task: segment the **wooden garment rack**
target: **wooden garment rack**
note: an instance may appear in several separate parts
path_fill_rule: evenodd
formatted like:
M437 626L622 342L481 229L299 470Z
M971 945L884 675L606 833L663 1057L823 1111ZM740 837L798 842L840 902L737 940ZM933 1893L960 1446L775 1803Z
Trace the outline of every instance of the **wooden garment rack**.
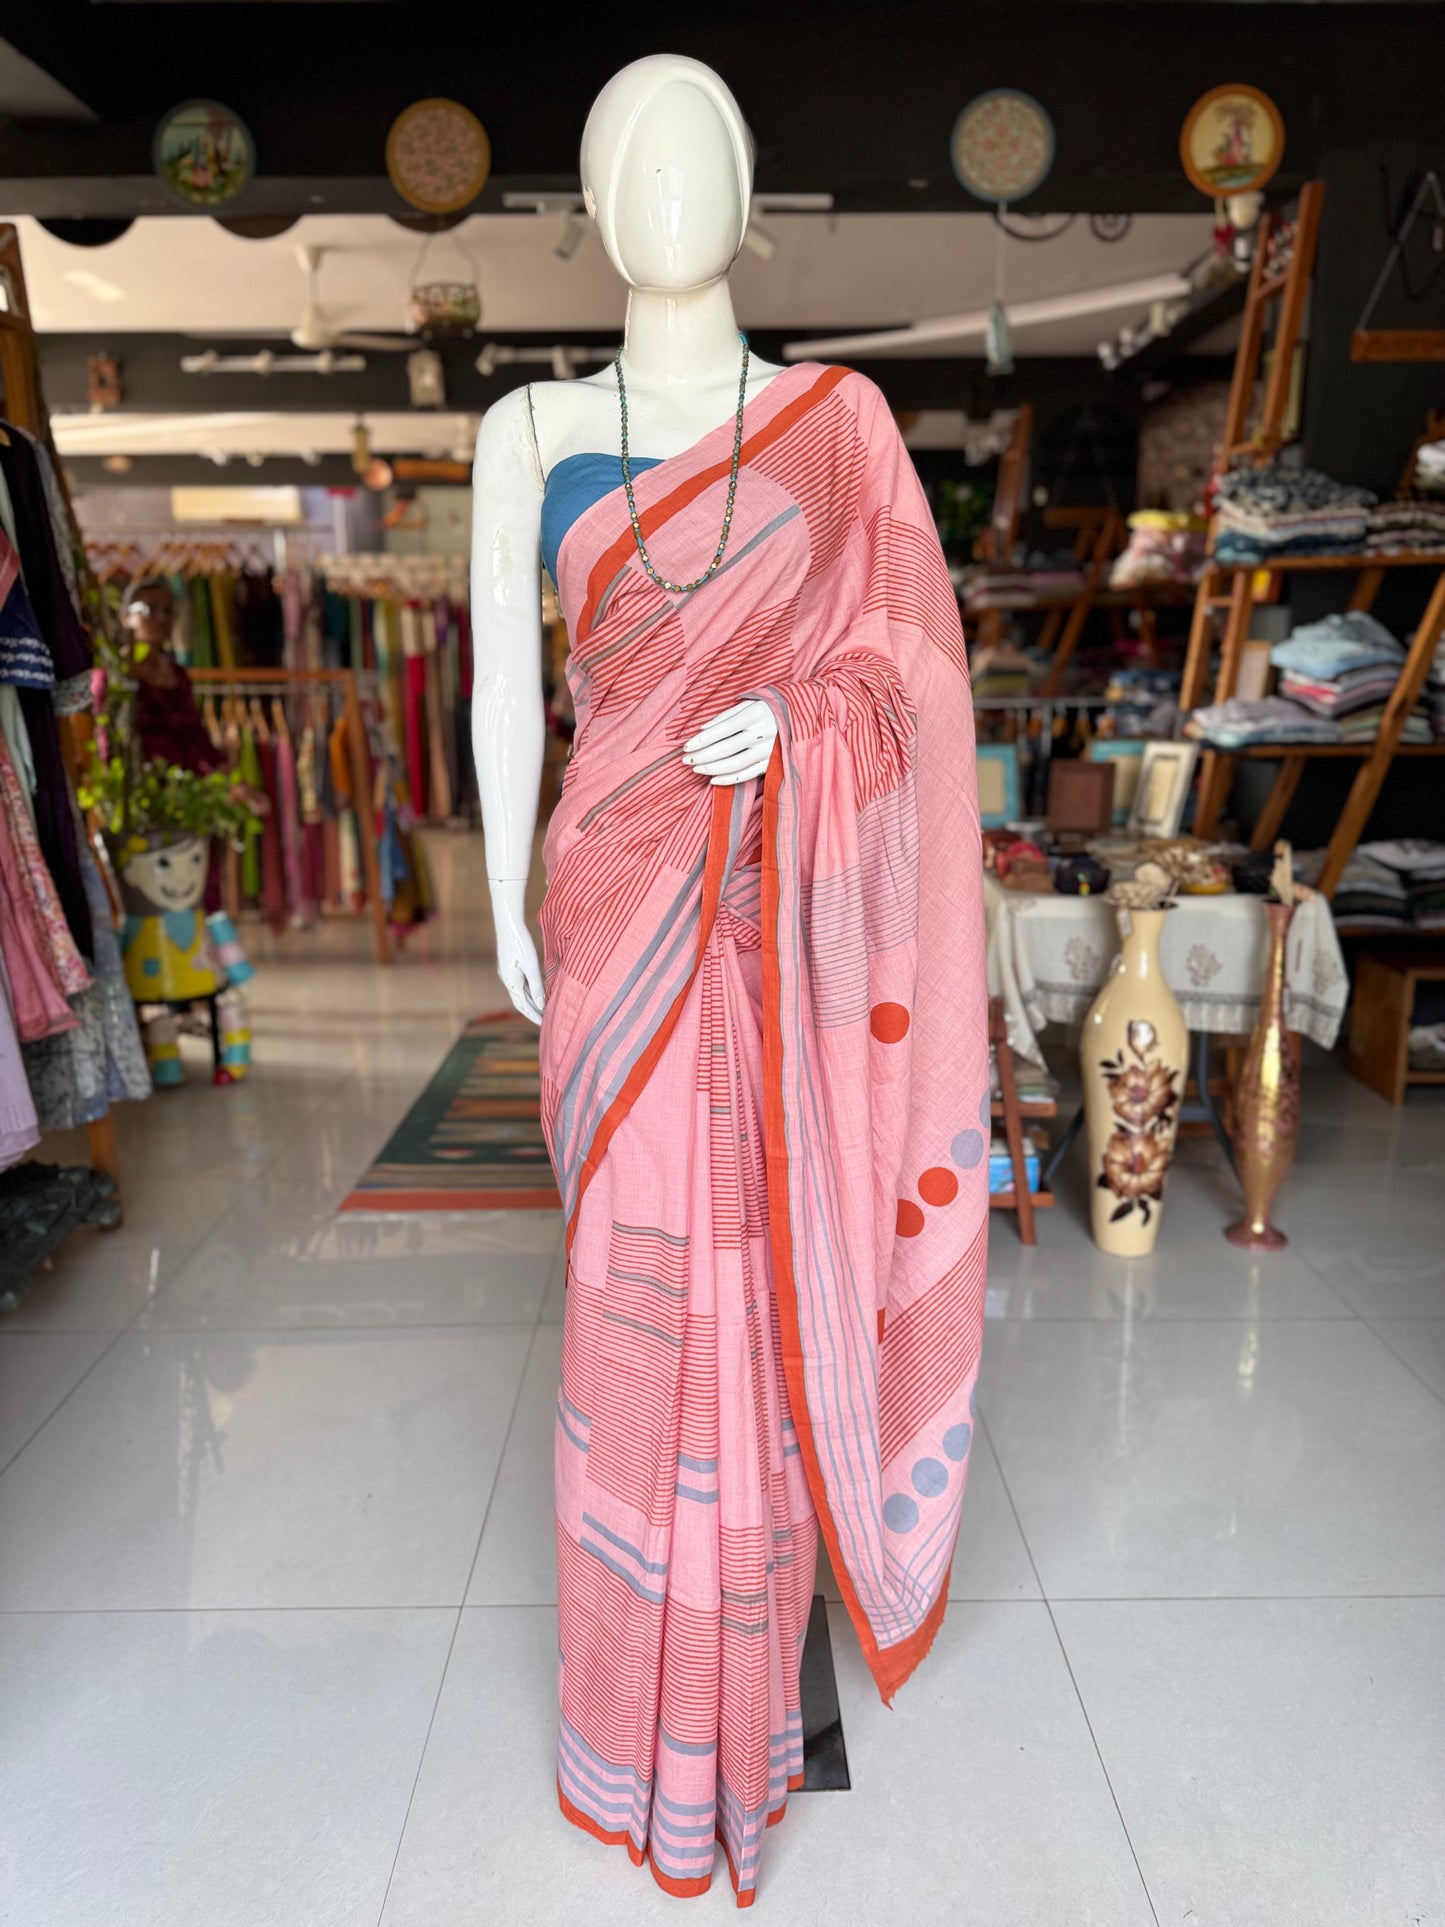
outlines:
M1261 466L1274 458L1284 443L1294 364L1312 280L1324 194L1323 183L1309 181L1301 190L1296 214L1293 248L1287 269L1270 272L1269 242L1282 228L1277 216L1262 217L1248 285L1225 422L1219 468L1226 470L1236 459L1249 458ZM1209 546L1211 560L1198 584L1180 696L1182 713L1205 703L1217 613L1226 612L1215 700L1232 696L1249 615L1240 571L1214 565L1212 558L1218 527L1211 527ZM1277 305L1271 362L1257 426L1250 428L1250 419L1259 382L1270 318Z
M200 691L251 697L266 695L297 696L309 690L332 688L340 690L346 728L362 862L373 923L376 960L383 965L392 962L392 948L381 884L381 872L370 756L356 673L349 669L247 669L195 668L187 671L191 681Z
M83 566L84 553L64 470L55 449L41 387L35 332L31 321L17 229L10 223L0 223L0 407L6 420L35 437L50 453L70 528L78 568ZM104 1116L86 1126L90 1164L116 1180L118 1203L120 1168L113 1109L108 1108ZM58 718L60 741L70 779L74 782L94 725L88 711ZM98 587L94 598L100 607Z

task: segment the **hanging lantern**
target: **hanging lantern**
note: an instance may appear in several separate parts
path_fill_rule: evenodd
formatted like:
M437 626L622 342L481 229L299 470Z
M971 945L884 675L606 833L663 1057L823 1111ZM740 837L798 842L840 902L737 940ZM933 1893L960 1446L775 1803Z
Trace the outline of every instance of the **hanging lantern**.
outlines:
M1009 205L1037 192L1047 177L1055 154L1055 134L1048 112L1032 97L1015 89L994 89L975 98L957 117L951 139L951 162L960 184L977 199L993 203L996 209L995 290L985 334L986 368L990 376L1013 373L1011 335L1005 300L1005 214Z

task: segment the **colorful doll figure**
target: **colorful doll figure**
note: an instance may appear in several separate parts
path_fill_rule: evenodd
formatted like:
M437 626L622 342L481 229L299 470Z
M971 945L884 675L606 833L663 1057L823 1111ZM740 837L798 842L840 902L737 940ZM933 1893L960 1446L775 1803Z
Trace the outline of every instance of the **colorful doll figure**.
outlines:
M128 986L137 1003L181 1002L210 997L220 990L224 982L201 906L208 866L208 845L200 838L153 840L135 836L124 846L119 867L125 917L122 944Z

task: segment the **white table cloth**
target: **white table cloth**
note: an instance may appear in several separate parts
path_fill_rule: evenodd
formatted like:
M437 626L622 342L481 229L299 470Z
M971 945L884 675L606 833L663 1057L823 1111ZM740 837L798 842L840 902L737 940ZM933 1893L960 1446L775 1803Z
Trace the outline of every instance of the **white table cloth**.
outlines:
M1081 1023L1119 950L1114 908L1102 898L1014 893L985 877L989 988L1005 998L1011 1043L1019 1054L1040 1066L1044 1060L1037 1033L1046 1023ZM1252 1032L1258 1013L1268 953L1268 925L1261 897L1230 894L1182 899L1167 917L1161 944L1162 969L1191 1030L1233 1035ZM1349 991L1344 962L1329 905L1316 898L1299 906L1291 925L1286 958L1290 1026L1327 1048L1335 1043Z

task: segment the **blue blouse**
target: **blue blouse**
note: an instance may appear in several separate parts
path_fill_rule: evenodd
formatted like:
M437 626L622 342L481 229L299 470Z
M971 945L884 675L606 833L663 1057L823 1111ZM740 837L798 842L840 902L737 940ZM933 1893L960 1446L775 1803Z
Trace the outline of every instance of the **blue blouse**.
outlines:
M558 559L561 545L571 526L596 502L622 485L621 456L598 452L579 452L557 462L545 478L541 522L541 551L554 586L558 580ZM630 464L634 475L658 465L660 458L633 457Z

